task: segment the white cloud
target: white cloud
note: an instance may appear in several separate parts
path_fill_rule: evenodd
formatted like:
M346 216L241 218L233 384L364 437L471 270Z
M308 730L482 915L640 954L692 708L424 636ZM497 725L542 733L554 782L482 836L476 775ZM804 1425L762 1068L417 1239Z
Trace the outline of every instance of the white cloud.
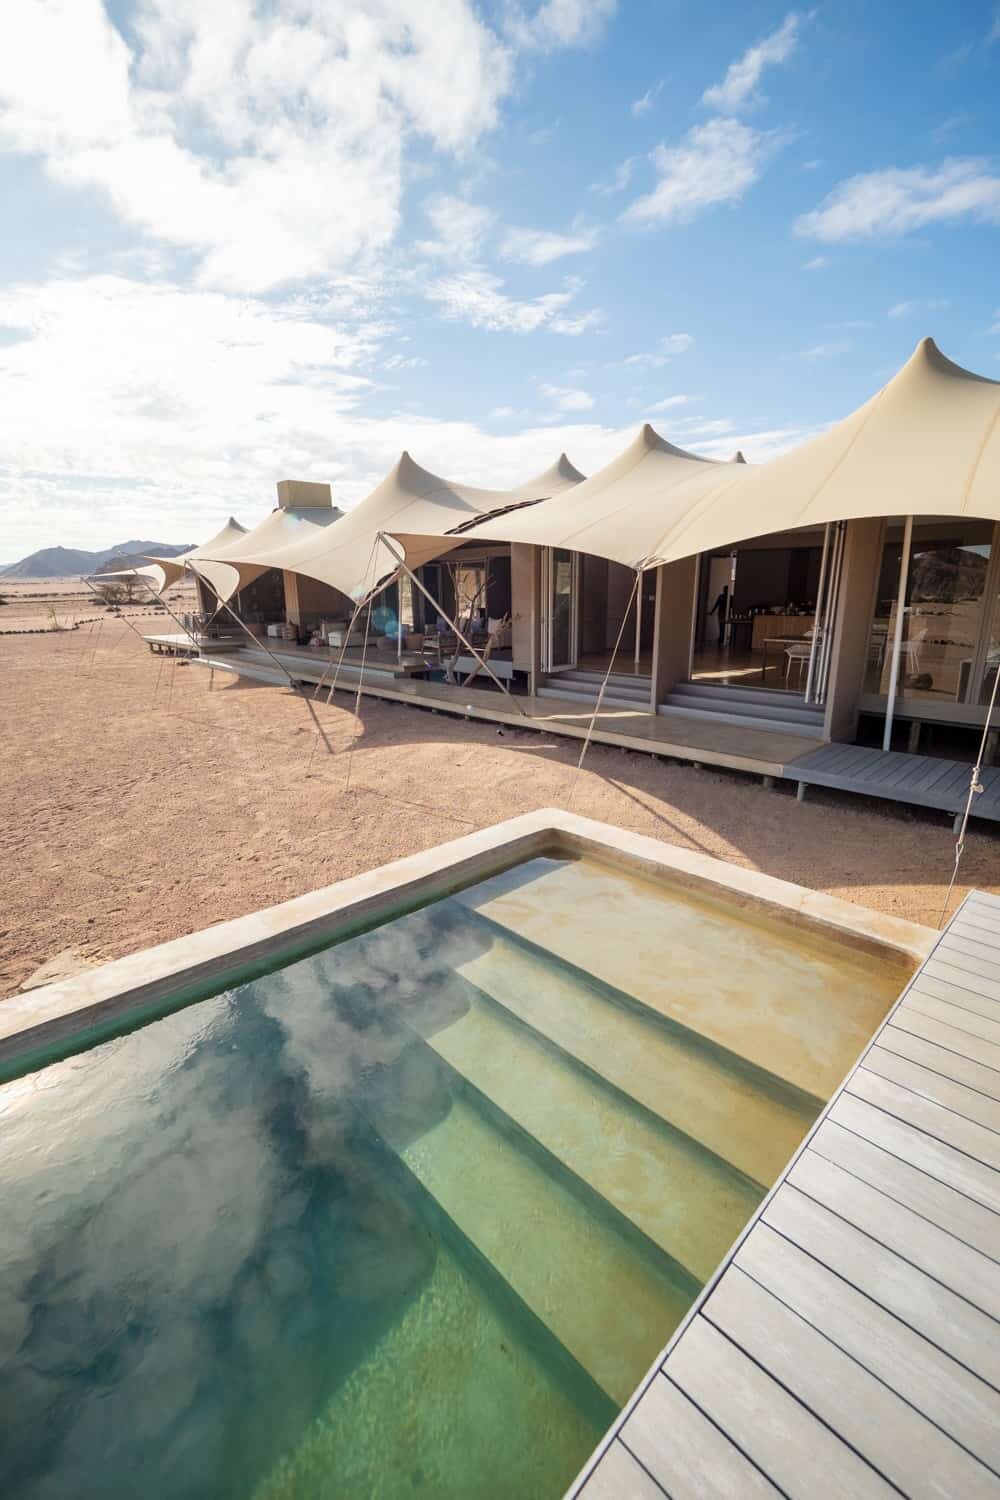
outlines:
M398 229L400 200L409 151L466 157L497 121L499 105L511 87L516 53L477 15L471 0L382 0L360 9L349 0L277 0L265 7L238 0L211 6L192 0L144 0L127 35L117 29L99 0L23 0L0 45L0 146L40 157L50 176L76 189L103 193L119 217L165 245L195 253L201 284L254 292L339 270L390 245ZM589 41L614 8L610 0L549 0L523 22L522 46L551 48Z
M475 268L434 281L425 289L427 298L442 307L447 317L468 322L474 327L496 331L531 333L545 326L564 334L577 334L592 325L583 320L561 317L562 310L576 297L583 284L576 278L568 278L562 291L548 293L529 300L518 300L507 295L499 278L483 269Z
M722 82L707 89L702 97L702 102L712 108L725 113L733 113L755 100L755 91L765 68L787 61L798 45L801 17L793 11L774 32L751 48L729 67Z
M796 234L829 242L903 236L935 225L966 219L1000 224L1000 179L987 160L974 158L952 158L935 168L921 166L908 169L891 168L855 176L839 184L816 209L800 217L795 224Z
M590 410L595 406L595 399L583 389L563 387L542 383L539 388L540 394L561 412L570 412Z
M415 248L421 253L446 259L469 260L477 256L487 232L494 222L494 214L484 207L450 194L437 194L424 203L425 212L437 236L432 240L418 241Z
M921 298L899 301L890 307L887 314L890 319L905 319L915 314L944 309L949 306L949 299Z
M515 416L514 408L507 406L500 406L495 408L490 412L490 416L497 419L505 419Z
M1000 41L1000 7L996 7L992 24L986 38L986 44L991 45Z
M830 262L827 256L819 255L804 263L803 268L808 271L813 271L822 269L828 266Z
M399 354L395 354L386 358L383 362L383 368L392 371L420 368L428 365L428 360L420 356L406 356Z
M631 113L634 118L639 118L650 112L660 95L664 86L664 80L660 79L642 95L634 100L631 105Z
M687 352L696 345L694 337L687 333L673 333L663 337L654 351L639 352L625 357L622 363L627 366L639 368L659 368L668 363L670 359Z
M530 15L521 4L515 3L507 16L507 31L516 45L522 48L549 51L557 48L589 45L596 41L608 20L613 16L617 8L617 0L545 0Z
M594 247L598 237L597 229L579 229L567 234L551 231L526 228L510 228L504 235L500 245L500 255L505 260L536 266L544 266L559 258L588 251Z
M649 414L663 413L691 403L694 397L684 394L678 394L663 399L650 405L646 409Z
M651 157L659 179L652 191L632 202L623 216L627 220L640 222L659 221L685 223L713 204L738 200L757 179L766 155L775 143L774 135L757 131L736 120L718 118L692 128L676 147L658 146Z
M287 476L331 482L338 505L350 504L372 490L406 447L429 469L500 489L546 468L563 448L586 470L601 466L626 445L631 433L597 424L525 425L522 411L498 435L463 419L392 411L377 418L365 414L370 374L383 346L399 344L391 330L363 313L347 326L341 298L265 299L105 276L16 285L0 298L0 324L23 335L0 349L0 529L7 559L46 545L108 546L128 536L149 535L165 540L204 539L232 513L252 525L274 506L274 481Z
M636 159L632 157L627 159L621 163L608 178L590 184L588 190L606 196L610 196L622 191L627 187L631 179Z

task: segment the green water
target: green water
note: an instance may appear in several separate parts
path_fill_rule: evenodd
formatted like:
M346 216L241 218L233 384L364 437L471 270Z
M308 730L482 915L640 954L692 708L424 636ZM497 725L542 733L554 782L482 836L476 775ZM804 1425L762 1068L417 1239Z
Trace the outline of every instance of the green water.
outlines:
M542 860L0 1087L0 1495L24 1500L378 1500L560 1497L820 1108L802 1078L851 1061L860 1010L856 996L838 1023L839 992L878 982L849 955L815 951L731 912L724 946L718 915L656 888L657 925L650 929L651 892L588 862ZM745 964L742 1010L727 980L721 1000L696 1001L708 965L691 960L706 931ZM755 996L746 979L770 961L757 1032L746 1021ZM601 895L612 900L615 930L599 940ZM634 911L632 980L620 928ZM567 910L575 904L587 921L574 942Z

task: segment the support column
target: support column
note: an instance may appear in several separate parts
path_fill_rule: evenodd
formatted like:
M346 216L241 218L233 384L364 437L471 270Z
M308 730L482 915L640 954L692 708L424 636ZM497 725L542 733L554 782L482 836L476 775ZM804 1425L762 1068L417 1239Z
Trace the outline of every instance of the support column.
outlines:
M541 678L540 601L541 548L530 544L512 543L511 548L511 607L512 623L511 638L513 663L516 669L527 673L529 694L536 694Z
M840 579L840 597L832 643L825 701L824 734L827 739L851 743L857 735L858 702L862 689L867 658L868 641L881 563L883 523L879 518L850 521L847 526Z
M657 568L652 658L650 711L655 713L675 684L689 676L697 592L698 559L696 555Z

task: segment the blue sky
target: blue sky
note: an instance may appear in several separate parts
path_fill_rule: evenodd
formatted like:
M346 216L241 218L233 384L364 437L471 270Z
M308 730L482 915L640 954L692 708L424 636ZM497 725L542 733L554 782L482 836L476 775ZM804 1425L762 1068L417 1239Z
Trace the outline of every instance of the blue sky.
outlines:
M702 5L686 0L211 0L19 0L0 13L0 561L52 543L99 547L130 536L199 541L232 512L249 524L267 513L280 477L330 480L341 504L363 497L405 447L432 471L497 487L544 469L562 448L588 473L615 455L643 420L694 451L765 460L866 400L928 332L959 362L1000 379L1000 8L995 4L831 0L807 10L762 3Z

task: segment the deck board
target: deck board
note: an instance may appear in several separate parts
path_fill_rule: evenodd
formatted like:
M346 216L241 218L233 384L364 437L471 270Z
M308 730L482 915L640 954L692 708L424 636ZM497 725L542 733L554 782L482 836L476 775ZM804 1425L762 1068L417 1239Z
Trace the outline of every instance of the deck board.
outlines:
M964 810L972 768L969 764L896 751L886 751L873 747L852 747L857 753L849 757L843 755L841 746L831 743L807 752L787 765L784 772L785 778L866 796L887 798L954 814ZM981 772L985 791L973 799L971 814L974 819L1000 820L1000 769L988 767Z
M976 894L962 904L934 952L922 967L667 1348L656 1370L618 1422L614 1439L586 1470L571 1494L590 1500L616 1495L651 1500L658 1491L679 1500L748 1494L823 1495L1000 1496L1000 899ZM885 784L904 788L918 773L898 758L879 769ZM625 1452L638 1462L634 1485L624 1464Z

